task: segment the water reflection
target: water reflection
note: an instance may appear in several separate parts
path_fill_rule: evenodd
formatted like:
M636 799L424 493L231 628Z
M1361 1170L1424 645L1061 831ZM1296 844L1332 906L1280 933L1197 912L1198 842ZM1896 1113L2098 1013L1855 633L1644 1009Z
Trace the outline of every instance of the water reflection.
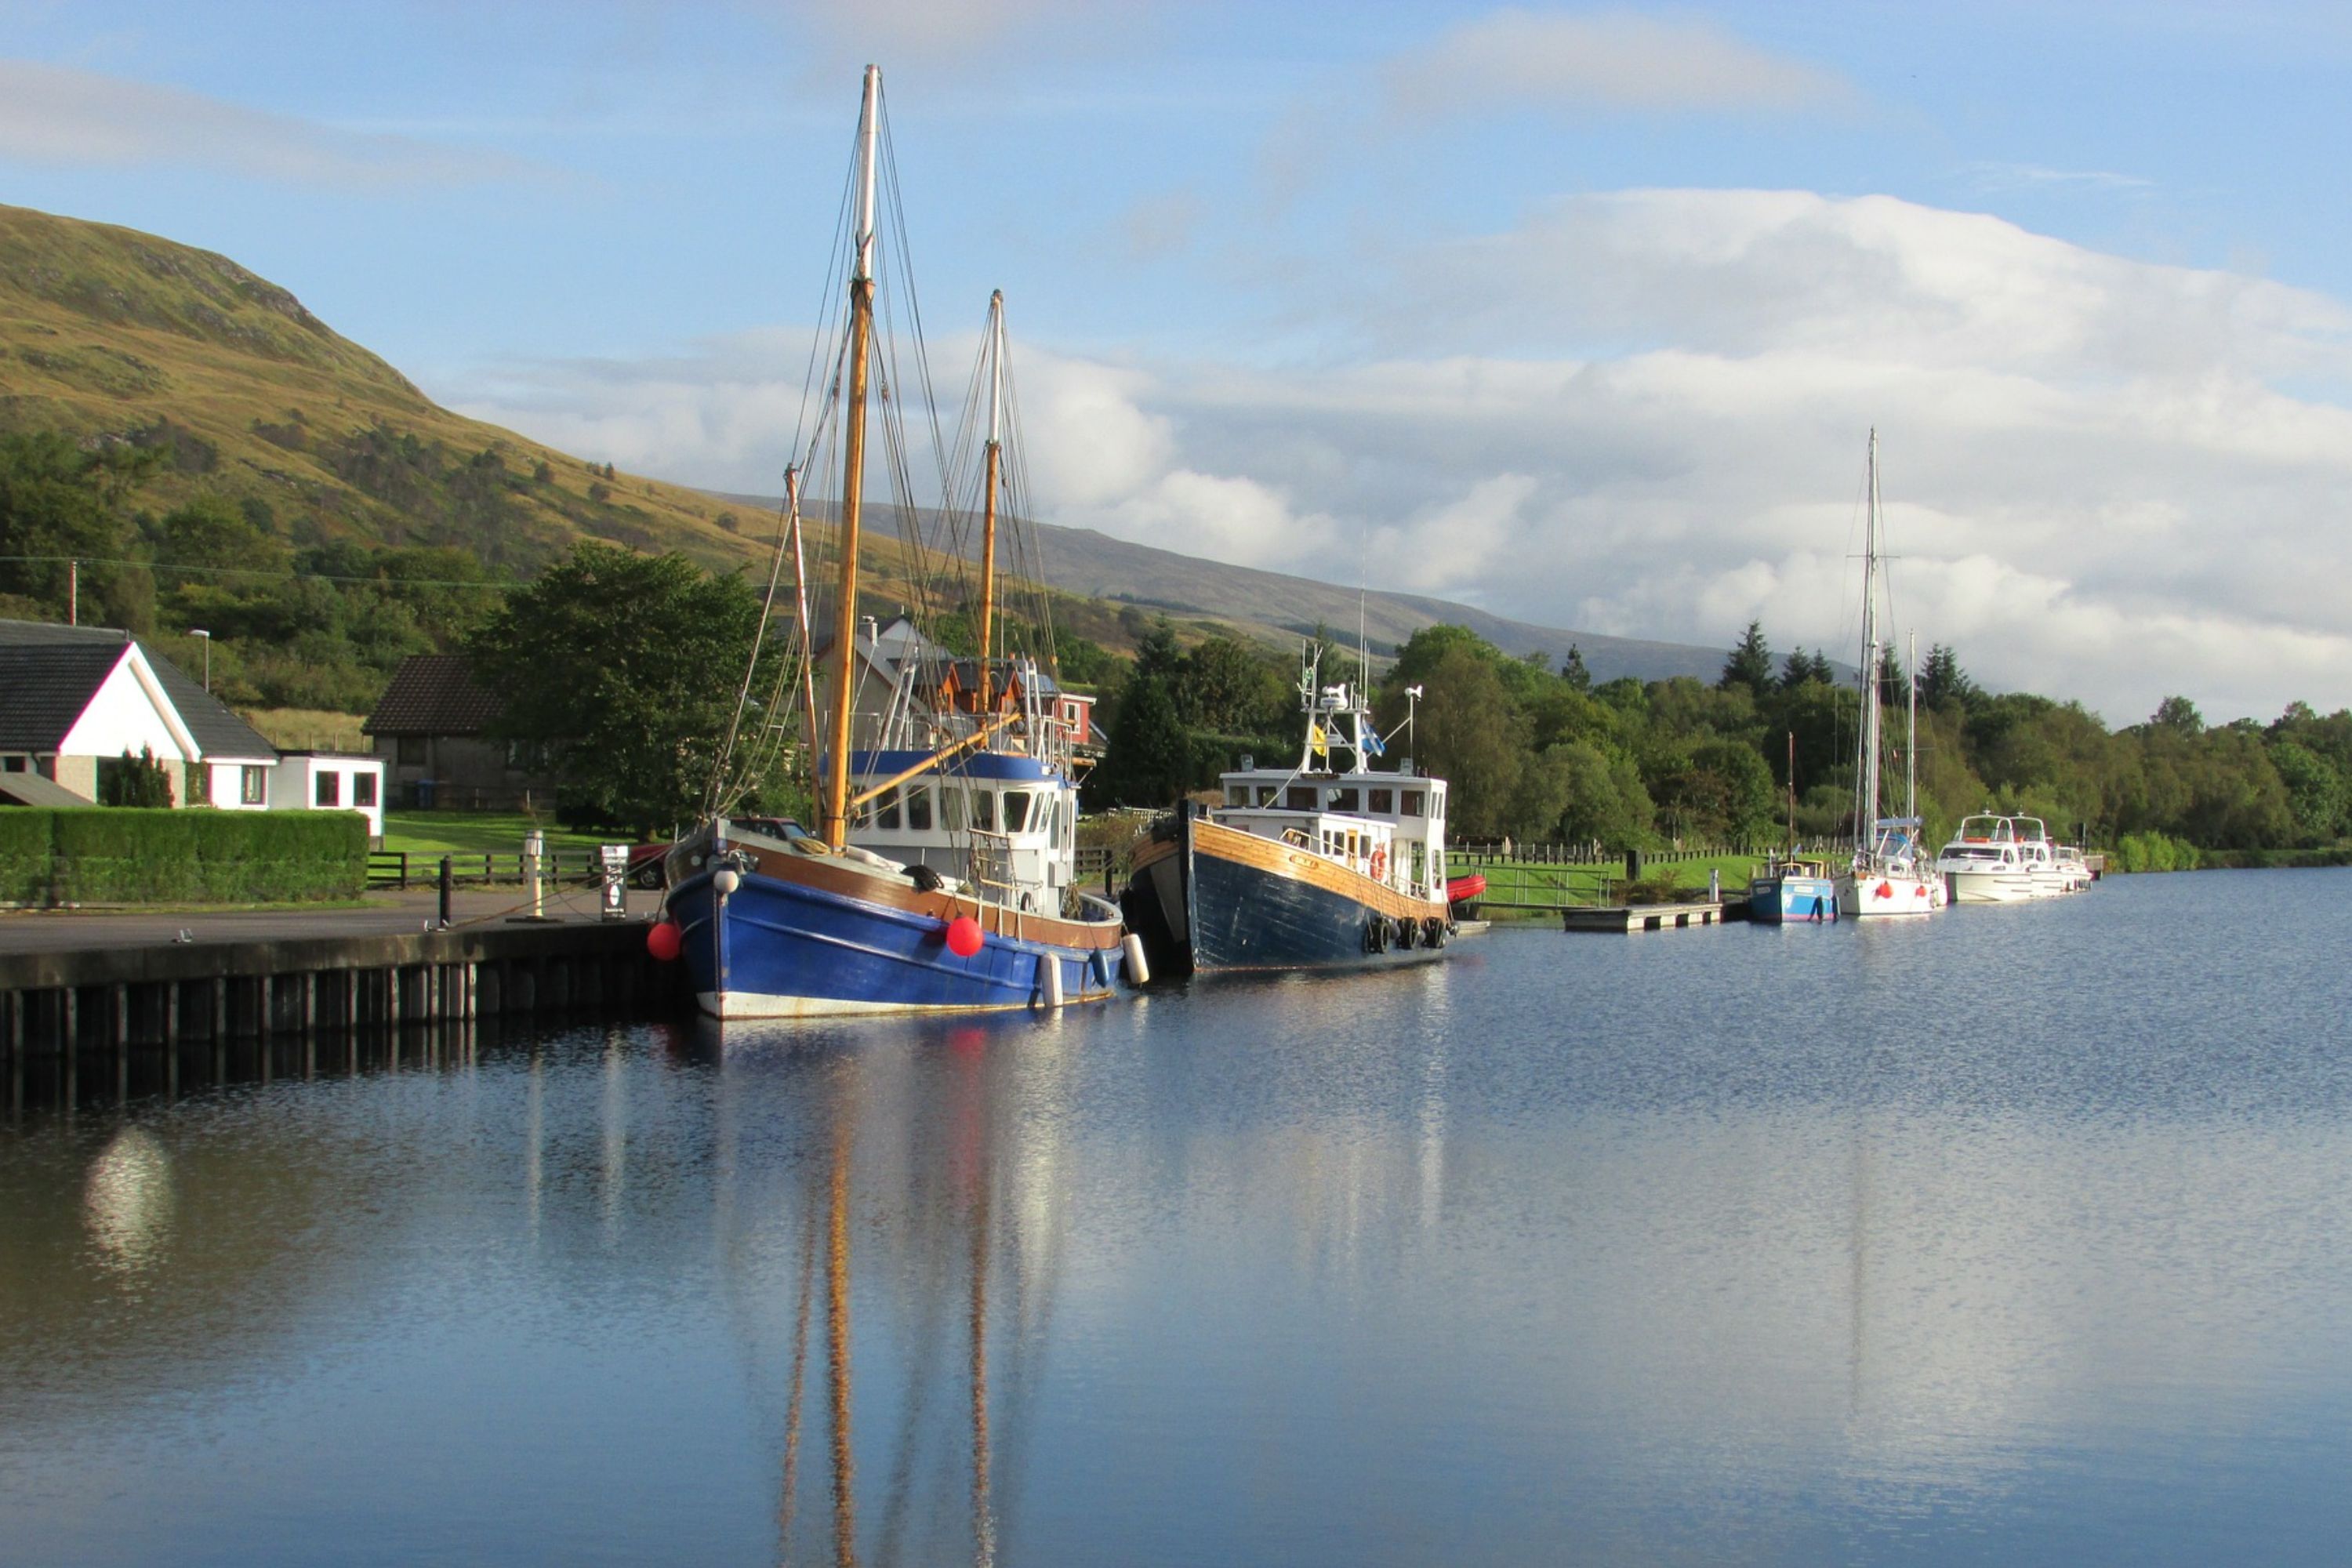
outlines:
M162 1144L142 1128L133 1125L121 1129L91 1164L83 1202L87 1225L100 1257L112 1268L135 1271L148 1267L159 1258L170 1230L173 1199L169 1157Z
M1202 985L1131 1008L909 1026L591 1029L445 1054L436 1070L290 1078L121 1113L33 1118L0 1142L0 1536L25 1561L312 1560L365 1520L368 1555L816 1563L2330 1560L2352 1514L2336 1481L2350 1449L2352 1076L2336 1026L2352 989L2315 934L2300 955L2221 879L2101 889L2096 901L1954 921L1913 943L1909 973L2008 975L2033 1006L1914 1011L1901 1037L1882 1031L1890 946L1834 930L1626 941L1506 934L1445 965L1351 981ZM2248 891L2267 910L2306 884L2273 879ZM2310 885L2314 933L2345 879Z

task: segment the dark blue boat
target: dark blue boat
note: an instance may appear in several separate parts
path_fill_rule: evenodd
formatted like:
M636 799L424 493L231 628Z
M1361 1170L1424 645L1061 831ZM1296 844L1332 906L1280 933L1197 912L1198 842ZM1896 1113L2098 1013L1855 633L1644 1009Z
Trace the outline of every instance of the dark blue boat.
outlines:
M1224 805L1212 811L1184 805L1136 856L1122 906L1155 971L1269 970L1352 966L1422 960L1438 953L1456 929L1447 899L1444 844L1445 783L1413 772L1408 761L1392 773L1370 767L1385 748L1353 687L1318 688L1311 662L1300 679L1308 721L1306 750L1297 769L1244 767L1223 775ZM1335 772L1328 763L1333 749L1350 751L1352 766Z

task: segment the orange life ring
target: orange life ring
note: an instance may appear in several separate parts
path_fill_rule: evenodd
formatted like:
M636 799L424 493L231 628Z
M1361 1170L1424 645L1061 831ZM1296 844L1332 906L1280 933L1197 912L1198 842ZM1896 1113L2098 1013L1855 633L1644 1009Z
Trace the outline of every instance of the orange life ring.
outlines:
M1371 879L1377 881L1384 881L1387 866L1387 854L1384 847L1376 847L1371 853L1370 873Z

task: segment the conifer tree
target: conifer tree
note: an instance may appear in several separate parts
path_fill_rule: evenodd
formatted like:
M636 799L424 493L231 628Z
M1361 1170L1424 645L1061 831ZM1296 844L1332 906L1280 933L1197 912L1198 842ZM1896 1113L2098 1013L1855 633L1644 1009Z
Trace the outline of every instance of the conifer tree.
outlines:
M1769 692L1773 685L1773 663L1770 649L1761 632L1759 621L1751 620L1738 644L1730 653L1717 684L1719 689L1727 690L1742 687L1759 697Z

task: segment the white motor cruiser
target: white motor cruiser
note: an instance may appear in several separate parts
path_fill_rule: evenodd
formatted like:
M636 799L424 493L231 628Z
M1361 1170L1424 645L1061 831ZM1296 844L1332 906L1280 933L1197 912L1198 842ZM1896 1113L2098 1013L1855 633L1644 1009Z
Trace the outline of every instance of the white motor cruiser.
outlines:
M2072 882L2040 818L1986 814L1968 816L1937 858L1934 868L1947 879L1953 901L1964 903L2011 903L2049 897L2072 889ZM2074 863L2081 867L2079 851Z

